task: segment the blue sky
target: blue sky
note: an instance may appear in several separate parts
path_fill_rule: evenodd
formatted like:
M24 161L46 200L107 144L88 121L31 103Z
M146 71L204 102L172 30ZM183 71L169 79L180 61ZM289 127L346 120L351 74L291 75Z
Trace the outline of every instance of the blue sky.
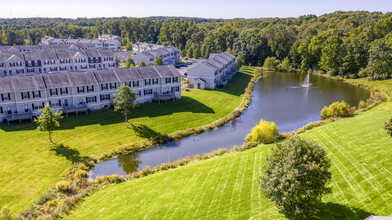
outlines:
M160 16L179 16L196 17L219 18L234 18L238 17L245 18L276 17L296 17L301 15L312 14L320 15L338 10L349 11L355 10L378 11L385 12L392 11L392 0L289 0L186 0L182 1L166 0L69 0L41 0L37 1L31 0L0 0L0 18L21 17L64 17L68 18L85 17L117 17L126 16L131 17Z

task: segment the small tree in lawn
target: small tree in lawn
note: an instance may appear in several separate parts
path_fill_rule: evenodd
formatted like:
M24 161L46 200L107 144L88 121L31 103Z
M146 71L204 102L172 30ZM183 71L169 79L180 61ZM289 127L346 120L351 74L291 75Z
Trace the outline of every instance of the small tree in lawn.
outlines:
M330 167L330 163L325 150L314 142L309 142L302 138L294 136L282 144L278 144L272 149L272 153L267 158L267 163L263 168L264 173L259 179L261 189L270 200L275 203L277 207L281 209L291 216L299 218L309 217L316 212L316 205L320 203L322 195L331 192L331 189L325 185L330 182L331 178Z
M49 135L49 141L53 143L52 139L51 138L51 133L56 127L60 127L60 125L59 120L64 117L61 116L62 112L56 111L56 112L51 108L49 104L46 104L44 108L41 110L39 110L41 114L35 121L37 124L38 125L37 130L42 131L48 131Z
M139 64L140 67L145 66L147 65L145 64L142 60Z
M158 57L157 57L154 62L153 65L157 66L158 65L163 65L163 63L162 58Z
M134 61L130 56L126 61L126 65L129 69L129 67L134 67L135 65Z
M136 95L133 89L131 89L128 85L124 84L118 89L117 94L114 95L115 97L113 101L114 103L114 107L115 111L119 111L125 115L125 122L128 122L127 114L136 106L135 99L136 101Z

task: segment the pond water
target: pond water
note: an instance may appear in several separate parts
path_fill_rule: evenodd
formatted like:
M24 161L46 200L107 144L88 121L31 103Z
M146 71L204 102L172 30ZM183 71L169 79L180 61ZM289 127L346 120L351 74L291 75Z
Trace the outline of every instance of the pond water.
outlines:
M293 131L311 122L321 120L320 112L323 107L337 101L345 100L350 105L358 105L361 100L365 100L369 97L369 93L365 90L355 86L331 79L315 75L309 76L305 74L285 72L267 72L264 76L255 86L252 96L252 102L240 118L221 127L195 135L144 150L128 154L96 165L95 169L91 171L90 176L93 179L100 176L111 175L113 174L124 175L141 170L146 166L154 167L167 162L177 160L192 155L210 152L222 148L231 148L236 145L241 145L244 141L244 139L254 126L262 119L275 122L280 132L286 132Z

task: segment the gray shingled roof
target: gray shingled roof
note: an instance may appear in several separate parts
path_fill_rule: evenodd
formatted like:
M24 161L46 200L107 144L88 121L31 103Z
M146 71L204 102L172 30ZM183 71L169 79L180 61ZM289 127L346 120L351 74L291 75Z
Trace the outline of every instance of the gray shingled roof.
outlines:
M42 75L44 79L46 86L48 89L55 88L70 87L71 85L71 84L66 73L58 73L54 74L54 73L52 74L48 74Z
M158 72L162 77L177 77L181 76L180 72L172 65L164 65L160 66L154 66Z
M121 82L120 81L115 72L113 71L115 70L96 70L94 71L93 71L99 83L119 82Z
M124 82L136 80L140 80L144 79L142 77L137 70L136 66L135 68L125 69L117 69L113 70L117 73L117 75L121 82Z
M89 85L98 84L98 83L93 72L91 71L87 72L68 72L67 74L69 79L72 86L84 86Z
M153 67L155 66L146 66L144 67L135 67L140 74L144 79L161 78L159 74L155 68Z
M12 84L13 92L33 91L39 90L43 90L45 89L45 85L43 80L42 75L35 75L31 76L18 76L12 77Z
M8 93L13 91L12 84L11 80L12 80L13 77L3 77L5 78L0 78L0 93Z

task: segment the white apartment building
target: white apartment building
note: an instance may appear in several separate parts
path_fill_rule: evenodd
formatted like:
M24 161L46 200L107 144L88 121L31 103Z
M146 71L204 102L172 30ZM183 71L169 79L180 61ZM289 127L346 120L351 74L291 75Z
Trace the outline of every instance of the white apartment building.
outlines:
M132 57L136 65L140 65L138 64L143 61L146 65L149 65L154 63L155 59L159 57L163 60L163 64L176 64L181 62L180 53L180 51L175 47L171 46L171 47L160 46L155 49L149 50L145 50L141 52L136 53L136 55Z
M232 77L234 76L238 69L235 66L235 59L236 57L227 52L216 54L210 54L209 59L205 60L198 60L196 64L188 69L187 75L187 79L191 88L200 89L214 89L219 86L225 86Z
M137 104L148 102L173 100L181 98L181 77L179 71L172 65L158 66L138 67L127 69L95 70L83 72L68 72L38 75L18 76L13 76L0 78L0 122L5 120L10 121L22 119L28 119L39 114L38 110L44 107L47 102L53 107L51 108L68 112L84 110L96 110L110 107L115 94L117 90L122 84L126 84L133 88L135 92L138 96L136 100Z
M38 44L43 45L64 45L79 44L83 44L94 45L95 49L102 49L116 51L121 51L121 43L119 40L115 39L108 39L111 37L106 37L107 39L106 40L94 39L59 39L54 37L46 36L41 38L41 42Z
M115 53L109 50L85 49L84 50L74 49L72 47L67 50L49 50L25 52L0 52L0 76L28 75L33 74L80 71L106 69L112 69L116 67Z

